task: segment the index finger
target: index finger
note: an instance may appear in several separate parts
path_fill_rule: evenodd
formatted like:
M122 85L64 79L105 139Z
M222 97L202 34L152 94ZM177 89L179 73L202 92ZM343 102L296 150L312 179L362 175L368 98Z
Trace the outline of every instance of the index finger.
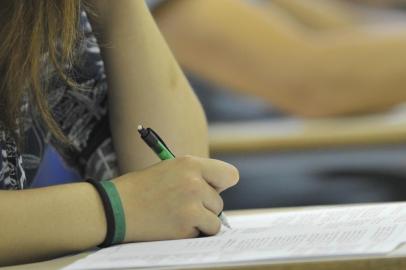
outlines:
M230 187L235 185L239 179L239 174L238 169L234 166L226 162L214 159L202 158L198 160L201 165L201 171L203 179L220 193L221 192Z

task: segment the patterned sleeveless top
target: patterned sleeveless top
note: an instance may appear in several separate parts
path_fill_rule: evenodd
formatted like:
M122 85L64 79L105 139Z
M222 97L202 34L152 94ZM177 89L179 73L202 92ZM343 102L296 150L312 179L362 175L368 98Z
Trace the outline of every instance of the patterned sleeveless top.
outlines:
M73 89L55 76L50 78L48 96L49 105L57 122L64 133L72 143L71 148L62 145L50 135L37 112L30 106L29 102L23 102L22 110L24 116L22 122L25 142L23 149L18 149L15 141L9 132L5 131L0 124L0 189L20 189L29 188L37 171L44 152L45 145L49 143L57 150L67 164L76 169L84 177L92 177L96 179L108 179L117 176L117 164L109 127L107 105L107 84L104 66L100 53L100 49L85 13L81 15L81 29L85 35L77 51L79 62L72 70L75 75L75 81L80 87Z

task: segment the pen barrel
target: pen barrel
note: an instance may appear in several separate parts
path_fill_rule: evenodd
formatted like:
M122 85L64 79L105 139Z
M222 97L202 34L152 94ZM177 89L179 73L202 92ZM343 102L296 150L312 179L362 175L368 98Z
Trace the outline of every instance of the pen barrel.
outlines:
M144 141L155 153L161 160L162 160L172 159L176 157L173 154L166 146L161 140L157 134L151 129L150 128L146 129L143 128L139 130L141 137Z
M160 147L160 152L158 153L157 154L161 160L166 160L175 158L175 157L163 144L159 141L158 140L159 149Z
M163 151L162 147L159 142L158 138L157 138L148 130L144 129L140 131L140 133L141 137L148 146L158 155Z

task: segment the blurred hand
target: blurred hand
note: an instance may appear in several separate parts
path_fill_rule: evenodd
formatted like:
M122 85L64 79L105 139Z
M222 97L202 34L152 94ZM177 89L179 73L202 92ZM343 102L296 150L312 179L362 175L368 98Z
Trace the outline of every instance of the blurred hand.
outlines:
M120 194L124 209L127 223L126 242L162 240L188 238L196 237L201 232L208 235L215 235L222 225L217 215L223 210L223 202L219 193L237 183L239 178L238 170L230 164L218 160L185 156L165 161L139 172L127 174L113 180Z

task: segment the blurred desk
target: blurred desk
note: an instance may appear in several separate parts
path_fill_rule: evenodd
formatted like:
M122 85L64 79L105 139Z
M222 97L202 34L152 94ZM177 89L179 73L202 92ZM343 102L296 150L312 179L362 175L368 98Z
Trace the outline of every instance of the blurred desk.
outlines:
M243 122L232 122L211 124L209 128L210 140L210 148L212 153L250 152L258 151L281 150L296 150L300 149L328 147L334 146L388 144L406 143L406 110L402 109L386 114L352 117L335 118L313 119L301 120L303 119L290 118Z
M402 246L388 254L383 256L355 257L357 256L334 258L327 258L322 260L318 259L305 259L290 261L266 262L266 264L244 265L246 266L240 265L232 267L215 267L210 269L255 269L260 270L264 269L279 270L337 270L341 269L352 270L391 270L406 269L406 246ZM66 266L81 258L85 257L88 253L82 253L80 254L44 262L24 265L0 268L2 270L29 270L33 269L50 270L55 270ZM290 208L269 209L249 210L227 211L226 215L254 214L261 212L289 211L293 210L304 209L304 207L300 208L295 208ZM207 268L192 268L195 269L209 269ZM319 207L326 207L324 206L316 206Z

